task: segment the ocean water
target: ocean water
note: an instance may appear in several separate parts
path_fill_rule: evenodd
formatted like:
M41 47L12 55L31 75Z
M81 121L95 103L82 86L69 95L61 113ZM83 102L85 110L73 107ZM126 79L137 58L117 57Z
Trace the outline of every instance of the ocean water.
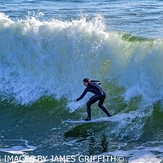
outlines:
M159 0L134 1L130 0L118 0L114 1L98 0L91 1L91 0L18 0L4 1L0 0L0 7L0 120L0 162L24 163L45 162L90 162L159 163L163 162L163 54L163 1ZM84 124L70 124L63 122L67 120L78 120L83 119L87 116L85 104L92 94L87 94L80 102L74 101L80 96L84 89L82 81L85 77L102 81L101 87L105 90L107 97L104 104L108 110L113 115L108 122L103 122ZM92 118L104 118L105 115L95 103L92 107Z

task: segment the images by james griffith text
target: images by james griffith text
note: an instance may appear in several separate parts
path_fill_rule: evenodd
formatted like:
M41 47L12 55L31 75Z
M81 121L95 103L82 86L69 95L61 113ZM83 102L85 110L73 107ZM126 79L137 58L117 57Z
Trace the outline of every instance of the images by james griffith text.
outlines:
M44 162L48 161L48 162L65 163L74 163L79 162L83 163L88 162L95 162L116 163L123 163L124 161L124 157L122 156L103 155L62 155L64 156L58 155L49 155L51 156L45 155L40 155L36 156L32 155L6 155L2 156L4 157L0 156L0 162L8 163L13 162Z

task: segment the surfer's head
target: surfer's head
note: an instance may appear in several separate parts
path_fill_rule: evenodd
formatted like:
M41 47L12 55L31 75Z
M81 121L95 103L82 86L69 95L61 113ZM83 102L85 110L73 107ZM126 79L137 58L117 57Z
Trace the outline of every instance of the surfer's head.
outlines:
M84 78L83 81L84 86L88 86L88 85L90 82L89 78Z

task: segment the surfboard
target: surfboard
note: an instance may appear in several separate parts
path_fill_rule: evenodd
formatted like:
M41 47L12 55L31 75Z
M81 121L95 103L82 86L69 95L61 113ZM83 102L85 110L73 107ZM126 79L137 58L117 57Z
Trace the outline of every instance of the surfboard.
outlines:
M79 120L66 120L62 122L67 123L79 124L92 123L105 122L110 122L109 119L111 118L107 117L102 117L104 118L100 118L89 120L91 121Z

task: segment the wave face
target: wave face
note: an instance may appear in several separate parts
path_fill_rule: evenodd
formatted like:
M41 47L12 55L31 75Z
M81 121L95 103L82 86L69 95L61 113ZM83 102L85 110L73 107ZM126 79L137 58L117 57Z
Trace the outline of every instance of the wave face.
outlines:
M119 85L125 88L125 97L128 101L132 97L139 95L151 100L151 101L162 98L163 86L162 82L163 78L162 63L163 53L162 55L163 45L163 41L158 39L149 39L141 38L124 33L114 32L109 32L105 31L105 26L102 21L102 17L97 17L93 20L89 21L84 18L68 22L64 22L56 20L46 21L42 22L34 18L30 18L25 20L18 20L16 23L1 13L0 26L1 43L0 46L1 68L0 81L1 83L0 90L2 94L8 94L13 96L18 101L24 104L38 99L43 95L53 95L56 97L60 97L64 96L68 99L74 99L78 93L82 90L81 86L81 82L84 77L97 78L103 81L104 80L116 79Z
M56 97L60 97L64 96L71 99L75 97L83 76L96 76L100 77L100 71L102 64L107 60L99 55L103 54L100 52L104 47L101 50L100 46L107 38L108 34L101 29L104 25L96 20L93 22L88 22L84 19L77 21L67 22L63 22L56 20L41 22L33 18L22 20L15 22L11 20L3 14L1 14L0 27L1 43L0 47L1 51L0 55L1 59L1 70L0 79L1 85L0 90L3 95L11 95L19 102L23 104L27 104L36 100L45 95L53 95ZM103 46L107 46L105 42Z
M13 21L1 12L0 17L0 70L0 85L1 101L14 99L14 103L23 105L27 105L38 101L42 97L52 97L56 99L65 98L72 112L83 105L87 97L77 104L73 101L83 92L82 79L86 77L93 79L100 79L103 83L103 87L108 95L106 100L106 104L113 114L121 114L128 113L124 122L112 130L113 138L115 135L119 138L125 137L134 131L138 134L131 135L132 139L138 139L143 134L142 130L147 130L146 122L149 121L148 117L153 116L155 121L158 114L157 112L152 113L154 104L163 98L163 71L162 67L163 53L163 40L159 39L149 39L131 35L131 34L115 31L106 31L102 16L96 17L90 20L83 18L78 20L66 21L53 20L47 21L40 21L33 17L23 20ZM125 128L130 126L136 124L136 126L125 132ZM77 114L83 116L85 111ZM161 111L161 106L157 109ZM161 119L159 119L159 124L161 123Z

